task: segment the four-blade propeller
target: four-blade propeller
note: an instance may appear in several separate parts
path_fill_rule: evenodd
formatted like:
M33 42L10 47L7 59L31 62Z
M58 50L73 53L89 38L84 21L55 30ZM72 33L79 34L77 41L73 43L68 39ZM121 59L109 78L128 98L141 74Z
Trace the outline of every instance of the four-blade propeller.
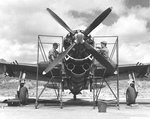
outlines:
M112 10L112 8L109 8L107 9L94 20L89 26L85 29L84 34L87 35L99 25L109 14Z
M104 56L99 53L90 45L86 42L84 42L84 45L86 49L89 53L93 55L96 60L105 67L107 68L107 71L112 72L116 71L115 70L116 65L111 61L109 60L111 59L106 59Z
M53 17L58 23L62 26L69 32L72 34L74 34L74 31L70 29L68 25L58 16L51 10L48 8L47 9L47 10Z
M89 52L93 55L96 60L102 64L108 69L112 71L114 71L115 67L115 66L116 65L112 64L104 58L103 58L101 54L100 54L91 46L86 42L84 42L84 45L88 52ZM86 36L93 30L108 16L112 9L113 8L109 8L107 9L94 20L83 32L84 35ZM50 71L52 69L64 58L65 58L65 57L74 46L76 44L74 43L63 52L50 64L49 65L43 72L43 76L44 75ZM62 26L69 32L73 35L75 35L75 32L69 28L69 26L58 16L51 10L48 7L47 9L48 11L57 22Z
M65 57L72 48L74 47L75 43L74 43L71 45L63 52L51 63L49 65L43 72L43 75L47 74L50 70L54 68L64 57L65 59Z

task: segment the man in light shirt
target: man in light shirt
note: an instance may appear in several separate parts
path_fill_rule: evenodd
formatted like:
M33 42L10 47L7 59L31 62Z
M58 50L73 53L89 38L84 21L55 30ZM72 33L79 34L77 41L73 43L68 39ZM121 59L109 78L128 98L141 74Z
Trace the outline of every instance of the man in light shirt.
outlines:
M58 46L58 44L57 43L53 43L53 49L49 51L48 57L50 62L54 61L54 59L58 57L59 53L57 50Z
M101 43L101 47L97 47L99 48L98 52L101 54L107 59L109 58L109 51L107 47L107 42L106 41L102 41Z

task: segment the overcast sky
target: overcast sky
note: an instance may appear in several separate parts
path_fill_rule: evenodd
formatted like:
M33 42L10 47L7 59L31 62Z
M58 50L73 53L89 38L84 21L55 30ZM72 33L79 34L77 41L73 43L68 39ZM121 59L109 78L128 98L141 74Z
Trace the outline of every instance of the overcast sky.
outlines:
M24 62L31 63L36 61L37 45L37 36L40 34L61 35L65 36L68 32L53 19L46 10L46 8L50 8L62 18L67 24L71 29L84 29L99 15L106 9L109 7L113 7L111 14L107 17L103 23L102 23L91 33L93 36L98 35L115 35L119 36L119 54L120 64L130 64L139 62L146 63L150 63L150 13L149 0L0 0L0 58L6 59L7 61L11 61L18 60L18 62Z

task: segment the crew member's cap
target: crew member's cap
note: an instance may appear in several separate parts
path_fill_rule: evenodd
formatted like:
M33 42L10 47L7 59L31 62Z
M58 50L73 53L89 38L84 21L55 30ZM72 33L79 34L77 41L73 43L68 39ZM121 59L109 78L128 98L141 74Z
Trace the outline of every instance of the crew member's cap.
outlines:
M57 43L53 43L53 47L54 46L58 47L58 44Z
M107 42L105 41L100 42L103 44L107 44Z

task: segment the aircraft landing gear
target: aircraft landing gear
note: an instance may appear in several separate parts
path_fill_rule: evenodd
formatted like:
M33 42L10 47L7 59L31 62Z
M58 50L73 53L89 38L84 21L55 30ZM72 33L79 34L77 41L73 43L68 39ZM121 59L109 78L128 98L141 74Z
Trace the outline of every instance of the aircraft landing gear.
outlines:
M76 95L74 93L73 99L76 100Z
M20 72L19 80L20 78L19 82L19 86L17 92L17 97L20 101L21 104L26 105L28 101L29 96L27 87L25 87L25 78L26 74L22 72Z
M134 88L132 87L128 87L128 88L126 92L126 103L127 105L134 104L135 104L136 96L136 92Z
M18 88L17 95L17 99L19 99L21 104L25 105L25 103L26 105L29 97L27 86L26 88L24 85L24 83L20 83L19 87Z
M128 105L135 104L138 92L136 88L135 79L134 73L130 73L132 74L129 74L129 79L130 79L128 83L129 83L129 87L127 88L126 95L126 104Z
M29 97L28 93L28 89L26 87L22 87L20 90L19 97L21 104L26 105L28 102L28 97Z

